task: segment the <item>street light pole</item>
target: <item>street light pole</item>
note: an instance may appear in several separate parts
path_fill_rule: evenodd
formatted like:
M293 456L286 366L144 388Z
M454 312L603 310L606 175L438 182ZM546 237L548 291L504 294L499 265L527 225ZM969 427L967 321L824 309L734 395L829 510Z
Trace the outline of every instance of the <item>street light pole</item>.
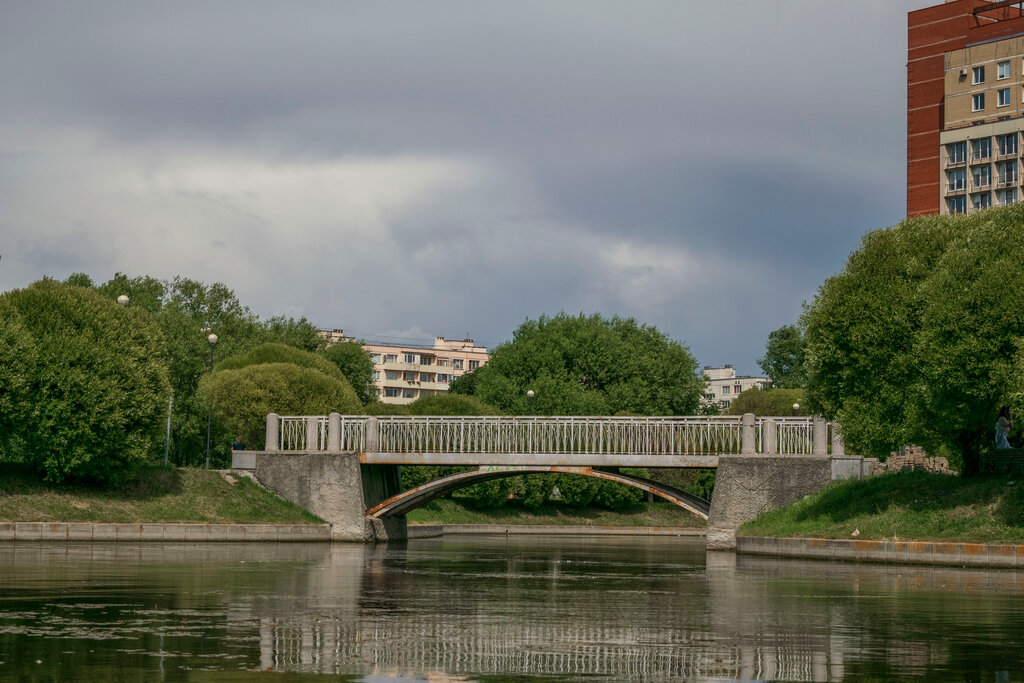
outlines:
M218 337L216 334L210 333L207 338L210 348L209 372L212 376L214 348L218 341ZM208 409L207 441L206 446L206 469L208 470L210 466L210 452L211 430L211 413Z
M793 412L793 416L797 416L800 407L799 403L794 403L792 406Z
M533 413L533 401L535 393L532 389L527 391L527 395L529 408L529 413L532 417Z

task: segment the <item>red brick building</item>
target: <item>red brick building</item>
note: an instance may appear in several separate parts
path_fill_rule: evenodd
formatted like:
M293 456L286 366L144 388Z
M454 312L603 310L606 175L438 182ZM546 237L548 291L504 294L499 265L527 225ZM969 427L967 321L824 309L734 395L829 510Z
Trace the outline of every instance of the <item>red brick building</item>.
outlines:
M1024 129L1024 15L1021 1L954 0L908 13L907 112L907 215L966 212L1018 201L1021 196L1020 150L1019 137Z

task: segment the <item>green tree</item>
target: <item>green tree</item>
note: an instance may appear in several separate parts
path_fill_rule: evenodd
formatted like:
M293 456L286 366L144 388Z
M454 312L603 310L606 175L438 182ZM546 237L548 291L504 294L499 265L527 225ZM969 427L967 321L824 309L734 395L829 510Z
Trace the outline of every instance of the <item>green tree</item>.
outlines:
M20 315L8 297L0 297L0 459L20 458L24 451L23 430L25 423L32 411L35 398L32 391L36 360L35 340L22 323Z
M223 428L219 435L218 456L224 459L232 437L241 435L245 443L258 448L264 445L266 417L269 413L297 415L326 415L332 412L351 415L361 413L362 407L354 392L344 378L331 376L317 369L284 362L247 365L237 369L219 370L201 379L198 392L199 401L204 410L209 410Z
M767 340L765 356L757 361L761 368L770 379L775 387L790 389L803 387L806 382L805 351L805 340L799 328L794 325L786 325L771 332Z
M123 309L89 288L62 284L51 280L40 281L25 289L7 292L0 298L6 311L15 310L25 333L32 337L30 346L15 322L4 325L4 335L18 345L15 361L21 361L21 373L30 368L27 391L32 403L31 413L1 437L3 451L15 450L14 457L33 464L48 481L60 481L70 478L101 484L115 484L151 455L169 392L163 336L149 313L141 309ZM33 356L31 366L24 362L30 352Z
M324 358L336 365L352 386L363 405L375 402L378 397L378 389L373 380L373 363L369 354L358 341L336 343L326 348L323 352Z
M525 414L529 409L526 391L535 391L534 413L550 415L611 415L621 411L644 415L693 414L705 387L696 372L697 362L685 347L670 339L654 327L640 324L631 318L559 314L526 321L515 331L513 340L495 347L488 363L475 371L473 395L507 414Z
M792 406L796 403L800 406L796 414L803 415L811 415L810 411L806 404L802 389L769 388L764 390L754 387L739 394L736 398L732 400L728 409L728 414L739 415L746 413L752 413L758 416L789 416L794 414Z
M291 363L301 367L317 370L331 377L347 382L345 376L337 366L319 354L307 351L281 343L268 342L257 345L239 354L223 360L215 364L214 371L238 369L252 365L271 363Z
M326 348L326 341L320 335L316 327L304 317L297 320L290 317L278 316L269 319L263 323L264 341L281 343L310 352L320 351Z
M498 415L499 413L494 407L486 404L474 396L443 394L437 394L429 396L424 396L408 405L410 415L462 415L466 416L481 415Z

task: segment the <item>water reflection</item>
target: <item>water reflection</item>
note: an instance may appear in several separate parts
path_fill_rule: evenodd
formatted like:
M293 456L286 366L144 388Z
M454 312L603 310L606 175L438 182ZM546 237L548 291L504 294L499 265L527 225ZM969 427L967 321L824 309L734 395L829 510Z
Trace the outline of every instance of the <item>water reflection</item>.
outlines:
M86 545L0 544L0 675L51 678L114 676L183 679L200 669L223 672L265 670L371 677L459 677L463 680L519 675L572 679L587 675L619 680L728 679L832 680L907 677L1017 681L1024 673L1019 646L1024 630L1024 575L1018 572L839 564L708 554L697 540L653 538L545 538L516 536L427 539L404 545L378 546L307 544Z

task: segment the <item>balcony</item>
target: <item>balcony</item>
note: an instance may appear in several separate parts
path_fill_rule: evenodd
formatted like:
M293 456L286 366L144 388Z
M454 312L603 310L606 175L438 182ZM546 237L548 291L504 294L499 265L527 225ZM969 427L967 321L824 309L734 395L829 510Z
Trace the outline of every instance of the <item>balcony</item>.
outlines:
M992 157L991 153L983 155L971 155L970 162L971 166L972 165L986 164L992 162Z
M960 166L964 166L966 163L966 155L957 155L955 156L950 156L946 158L945 168L950 168Z
M996 157L998 159L1007 159L1016 157L1020 151L1015 147L1011 148L1013 149L997 150Z
M972 181L972 191L989 191L992 187L992 183L990 178L988 179L982 179L979 181Z
M951 185L947 187L945 192L945 196L961 195L966 193L966 184L963 183L955 185Z
M1018 181L1016 176L1011 177L1009 176L1004 176L997 179L996 187L999 189L1007 188L1016 186Z

